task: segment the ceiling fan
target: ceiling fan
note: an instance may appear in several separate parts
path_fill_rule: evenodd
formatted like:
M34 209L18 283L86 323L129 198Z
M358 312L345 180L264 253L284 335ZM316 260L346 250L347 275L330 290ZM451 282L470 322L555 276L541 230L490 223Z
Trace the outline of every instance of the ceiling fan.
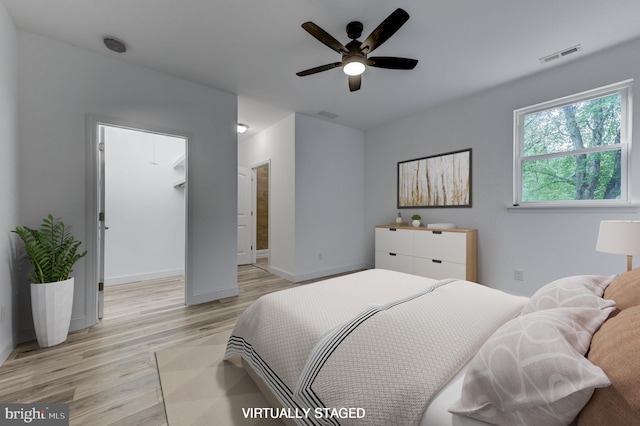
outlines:
M312 22L305 22L301 27L318 40L333 50L342 55L342 61L328 64L295 73L301 77L336 68L341 67L348 76L349 89L351 92L359 90L361 86L361 75L367 66L390 69L403 70L412 70L417 64L419 60L396 57L366 57L392 36L409 18L409 14L399 7L390 15L362 42L356 40L362 35L363 23L356 21L350 22L346 27L347 34L351 41L345 46L324 30Z

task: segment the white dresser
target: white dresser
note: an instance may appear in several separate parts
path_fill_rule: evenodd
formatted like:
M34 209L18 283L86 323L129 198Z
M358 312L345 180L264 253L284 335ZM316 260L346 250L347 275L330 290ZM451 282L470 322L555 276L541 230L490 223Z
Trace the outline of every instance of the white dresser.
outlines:
M454 278L477 282L477 229L442 229L418 228L405 226L397 227L389 225L375 227L375 267L410 273L435 279Z

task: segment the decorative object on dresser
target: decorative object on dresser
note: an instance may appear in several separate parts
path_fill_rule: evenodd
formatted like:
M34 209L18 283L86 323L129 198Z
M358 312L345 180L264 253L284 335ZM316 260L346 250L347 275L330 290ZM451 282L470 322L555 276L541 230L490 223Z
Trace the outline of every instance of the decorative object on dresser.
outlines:
M420 224L421 216L417 214L413 214L415 215L412 215L412 226L415 227L419 227L421 223Z
M459 151L438 155L398 162L398 190L397 197L398 208L432 207L471 207L471 149Z
M603 220L600 224L599 232L596 247L597 251L608 253L627 255L627 271L632 271L632 259L633 255L640 255L640 221L624 220Z
M417 228L409 227L397 227L385 225L376 227L375 232L375 267L381 269L388 269L436 279L455 278L477 282L477 229L437 229L421 227Z

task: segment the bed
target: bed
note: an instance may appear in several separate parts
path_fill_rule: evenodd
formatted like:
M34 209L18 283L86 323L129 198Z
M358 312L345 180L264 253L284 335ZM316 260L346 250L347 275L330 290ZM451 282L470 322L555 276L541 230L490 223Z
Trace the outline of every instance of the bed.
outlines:
M586 275L564 278L544 286L529 299L509 294L474 283L456 279L436 280L388 270L374 269L262 296L240 316L227 345L225 359L240 355L243 365L273 406L270 412L246 410L249 416L276 417L291 425L372 425L473 426L490 424L559 425L578 421L579 425L601 424L602 410L618 398L617 409L626 425L639 420L637 402L619 394L629 391L628 376L619 384L603 372L619 361L606 360L609 346L602 324L623 316L637 321L640 300L621 309L605 290L628 302L628 289L640 288L640 274L615 276ZM592 339L602 348L593 347L587 356ZM631 358L637 348L625 348ZM630 392L638 394L635 382Z

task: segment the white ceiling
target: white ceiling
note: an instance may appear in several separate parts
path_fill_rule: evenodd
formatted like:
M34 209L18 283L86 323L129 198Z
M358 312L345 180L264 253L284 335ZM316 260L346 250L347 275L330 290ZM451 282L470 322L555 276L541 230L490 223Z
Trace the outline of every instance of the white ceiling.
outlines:
M294 111L316 116L321 110L339 115L332 121L359 129L365 129L575 59L640 36L640 0L410 0L391 2L384 0L61 0L0 0L20 29L237 94L239 98L238 120L251 126L246 138ZM296 77L295 72L339 60L339 55L316 40L300 27L304 21L313 21L344 44L349 41L344 28L349 21L358 20L364 23L363 39L398 6L404 8L412 17L398 32L375 52L375 56L397 56L419 59L417 67L412 72L369 68L363 76L362 89L352 93L348 92L347 78L339 68L306 77ZM125 41L129 50L122 55L108 51L101 42L107 34ZM538 59L577 44L582 44L582 51L544 65Z

